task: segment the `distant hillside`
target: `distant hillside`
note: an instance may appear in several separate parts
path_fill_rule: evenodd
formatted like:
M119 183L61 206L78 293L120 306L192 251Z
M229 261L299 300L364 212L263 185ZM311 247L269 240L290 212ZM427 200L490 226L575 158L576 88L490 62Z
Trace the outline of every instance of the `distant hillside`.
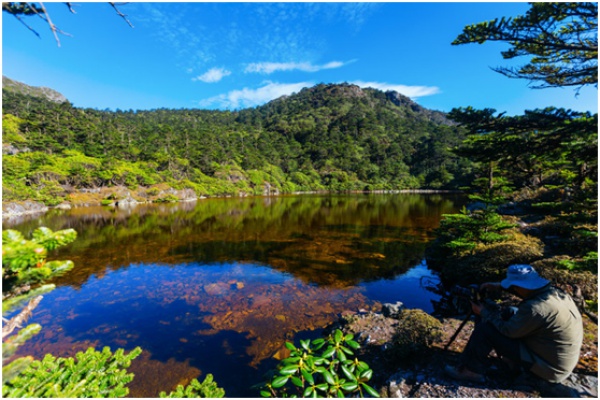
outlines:
M72 107L69 102L59 104L15 90L3 89L3 146L7 149L3 164L3 194L5 200L41 195L44 190L56 199L66 190L123 185L131 187L167 184L178 189L191 188L199 195L246 194L324 190L457 189L470 181L472 163L450 152L465 138L463 130L450 122L443 113L430 110L395 92L386 92L345 84L321 84L272 101L262 106L238 111L226 111L191 109L164 109L113 112Z
M30 96L44 98L50 101L58 103L62 103L68 101L66 97L60 93L52 89L45 87L38 87L30 86L24 83L13 80L3 75L2 80L2 89L7 91L11 91L17 93Z

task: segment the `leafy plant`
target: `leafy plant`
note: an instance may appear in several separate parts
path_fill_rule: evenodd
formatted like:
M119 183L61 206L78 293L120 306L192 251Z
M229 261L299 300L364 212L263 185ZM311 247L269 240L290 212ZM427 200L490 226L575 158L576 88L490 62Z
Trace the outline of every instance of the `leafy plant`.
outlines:
M180 385L177 386L176 390L171 392L167 396L166 392L160 392L159 397L162 398L220 398L224 397L225 393L223 389L218 387L216 382L214 382L212 374L207 374L207 375L201 384L197 379L193 379L186 387Z
M73 241L76 237L76 231L69 229L55 232L44 227L35 230L30 240L26 240L20 232L13 230L5 230L2 234L2 251L3 317L7 314L12 312L26 302L29 302L19 313L3 324L3 341L2 345L3 367L3 383L15 377L29 366L34 360L30 357L19 358L6 365L3 364L16 352L17 348L41 330L40 324L32 324L21 328L43 297L40 295L54 289L54 285L45 285L32 288L31 285L38 284L50 278L61 274L73 268L73 263L69 261L45 261L48 252Z
M124 386L133 379L133 373L127 373L127 369L130 365L131 361L143 351L138 347L126 354L122 348L113 353L107 346L101 352L89 347L85 352L78 352L74 358L57 358L48 353L42 360L33 361L22 373L3 385L2 397L51 397L55 398L74 397L125 397L130 391Z
M43 227L34 230L31 240L25 240L20 232L12 230L4 230L2 236L2 275L4 287L2 291L6 291L14 286L29 283L37 283L63 273L73 268L73 263L69 261L46 261L47 252L67 244L75 240L77 233L72 229L54 232L47 228Z
M502 233L506 230L514 227L515 225L505 221L500 215L488 208L481 210L470 211L463 207L459 214L445 214L438 231L440 235L440 240L444 242L443 246L449 249L456 254L465 251L472 251L480 243L487 244L507 240L510 236Z
M344 335L338 328L330 337L311 340L301 340L299 349L288 341L285 345L290 351L290 356L281 361L275 373L263 387L259 394L264 397L343 397L357 395L362 397L366 394L375 397L379 397L378 392L366 383L372 378L373 370L369 368L368 364L356 358L352 359L353 351L360 347L351 334Z

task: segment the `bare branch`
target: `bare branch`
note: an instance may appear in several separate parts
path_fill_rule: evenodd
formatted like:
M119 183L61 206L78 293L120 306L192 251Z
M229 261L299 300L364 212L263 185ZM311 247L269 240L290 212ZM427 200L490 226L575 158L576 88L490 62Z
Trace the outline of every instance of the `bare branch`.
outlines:
M134 27L131 22L127 19L127 15L122 13L117 7L118 6L123 5L128 3L120 3L110 2L109 4L111 5L117 14L118 15L124 19L130 27Z
M65 4L68 8L71 13L76 14L75 9L74 11L73 4L70 2L66 2Z

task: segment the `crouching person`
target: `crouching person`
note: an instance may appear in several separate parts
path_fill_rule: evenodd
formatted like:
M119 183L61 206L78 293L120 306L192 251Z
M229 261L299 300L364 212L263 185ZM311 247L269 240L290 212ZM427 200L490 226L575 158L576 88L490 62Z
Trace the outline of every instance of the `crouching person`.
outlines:
M482 304L472 304L473 312L481 317L474 330L461 356L461 362L457 367L450 366L446 367L446 373L456 379L484 382L484 376L480 373L485 370L489 353L493 350L509 365L516 369L528 371L551 383L559 383L568 377L578 363L583 337L582 317L575 303L568 294L551 285L549 281L543 278L529 265L511 265L507 272L507 278L498 283L483 283L479 289L490 289L499 288L509 291L522 299L514 315L507 319L501 316L499 310L494 310Z

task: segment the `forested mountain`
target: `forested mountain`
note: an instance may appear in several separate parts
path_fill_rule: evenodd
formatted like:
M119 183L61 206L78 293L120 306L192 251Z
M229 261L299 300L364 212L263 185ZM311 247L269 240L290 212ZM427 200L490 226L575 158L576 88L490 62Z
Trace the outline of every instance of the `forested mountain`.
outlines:
M69 102L57 103L19 91L3 89L3 148L5 155L3 165L3 191L5 200L36 197L31 188L43 186L46 191L51 185L55 198L64 187L87 188L123 184L130 187L147 186L164 182L177 188L190 187L200 195L235 194L239 192L261 194L265 183L284 192L324 189L333 190L360 190L426 188L456 188L469 181L470 162L453 155L449 149L461 143L465 136L462 130L450 122L443 113L427 110L398 93L361 88L350 84L329 85L321 84L292 95L282 97L259 107L237 111L222 111L191 109L161 109L146 111L105 111L73 107Z

